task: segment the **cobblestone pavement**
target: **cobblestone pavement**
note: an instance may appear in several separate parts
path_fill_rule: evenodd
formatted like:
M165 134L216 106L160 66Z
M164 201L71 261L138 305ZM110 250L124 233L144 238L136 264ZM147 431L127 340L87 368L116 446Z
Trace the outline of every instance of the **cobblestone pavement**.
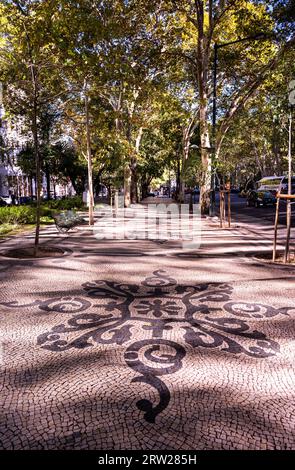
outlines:
M248 232L245 227L235 227L230 231L222 231L207 221L203 221L203 242L199 250L184 253L178 240L97 240L87 228L78 229L65 236L59 236L52 227L43 236L43 241L65 249L65 256L34 261L10 259L4 256L0 260L1 296L0 300L2 389L1 396L0 448L8 449L294 449L295 401L294 397L295 309L295 269L268 265L246 256L247 252L269 248L269 239L255 240L255 228ZM15 238L1 243L1 252L21 242ZM30 243L32 235L27 235L21 243Z

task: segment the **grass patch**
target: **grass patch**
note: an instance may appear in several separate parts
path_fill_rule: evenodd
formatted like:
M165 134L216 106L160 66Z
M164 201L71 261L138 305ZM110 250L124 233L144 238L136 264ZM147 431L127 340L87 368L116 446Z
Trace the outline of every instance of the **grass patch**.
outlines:
M0 226L0 238L2 238L8 235L21 235L22 233L26 233L30 231L34 231L35 229L35 225L33 224L18 225L16 224L3 224L1 225ZM48 223L48 221L41 222L41 227L42 229L42 225L49 225L53 222L51 221Z
M18 225L6 223L5 223L1 225L0 226L0 237L4 236L18 228Z
M8 235L20 235L20 234L28 232L35 229L35 225L33 224L20 225L14 224L3 224L1 225L0 226L0 238L4 237Z

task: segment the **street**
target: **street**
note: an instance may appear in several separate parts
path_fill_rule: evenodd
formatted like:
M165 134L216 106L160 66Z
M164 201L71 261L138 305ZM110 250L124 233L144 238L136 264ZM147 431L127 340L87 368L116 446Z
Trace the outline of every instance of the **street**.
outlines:
M238 195L233 193L231 196L231 205L232 213L238 216L239 220L246 219L250 217L254 217L269 222L270 226L274 224L276 207L272 205L262 206L258 208L254 207L248 207L246 203L246 198L242 198L238 197ZM280 212L279 223L286 226L286 204L283 200L280 205ZM292 208L292 226L295 226L295 206L293 203ZM219 194L217 193L216 203L219 204Z

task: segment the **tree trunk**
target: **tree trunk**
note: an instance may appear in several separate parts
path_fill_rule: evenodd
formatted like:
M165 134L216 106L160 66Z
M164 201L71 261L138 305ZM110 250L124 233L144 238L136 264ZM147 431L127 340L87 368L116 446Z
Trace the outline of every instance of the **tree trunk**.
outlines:
M85 109L86 127L86 131L87 153L88 175L88 183L89 205L89 226L94 225L94 213L93 209L94 205L93 184L92 160L91 147L90 125L89 118L89 100L86 88L85 90Z
M189 152L191 139L193 135L197 125L196 116L194 113L183 130L182 145L183 148L182 153L182 166L181 173L180 196L180 202L185 202L185 190L187 162L189 157Z
M137 203L139 199L138 196L138 187L137 166L137 158L135 157L139 154L140 145L143 133L143 129L144 128L140 127L136 139L135 146L136 156L132 158L131 161L131 202L133 203Z
M33 176L29 177L29 195L32 199L33 201L33 177L31 177Z
M182 162L180 178L180 188L179 199L180 203L184 203L185 201L185 187L186 171L186 167L189 154L190 138L190 134L186 132L184 132L183 141L183 145Z
M196 76L198 85L199 99L199 125L201 153L202 172L200 192L201 214L208 214L210 207L210 194L212 171L212 166L210 150L209 125L208 122L208 87L209 83L210 47L214 28L213 24L212 5L210 1L209 22L207 26L205 19L205 2L198 1L195 2L197 17L197 26L198 32L196 58L197 62Z
M39 238L40 230L41 203L41 170L39 149L38 132L37 122L38 106L38 100L37 79L34 66L33 64L30 65L32 81L33 89L33 105L32 126L32 130L34 146L34 150L36 173L36 226L35 233L34 252L34 256L38 255Z
M175 197L176 201L179 201L181 187L181 175L180 156L178 152L177 156L177 160L176 177L176 188Z
M137 175L136 160L134 159L132 159L132 166L131 175L130 194L130 198L132 203L134 204L138 202L137 182Z
M146 198L147 196L149 183L147 181L143 181L141 184L141 195L142 199Z
M200 133L201 151L202 173L202 178L200 192L201 214L208 214L210 205L211 174L212 170L212 166L210 150L210 145L207 109L207 99L205 103L201 103L200 108Z
M51 186L50 183L50 176L48 164L46 164L46 179L47 195L47 200L50 200L51 199L50 186Z
M124 169L124 207L127 208L130 206L131 202L131 193L132 173L131 166L132 162L132 158L128 156ZM131 134L130 123L128 123L127 138L128 141L131 145Z
M111 184L108 184L107 187L108 192L107 196L108 204L111 205L112 203L112 188Z
M130 192L131 184L131 171L130 167L129 162L127 162L124 169L124 207L127 208L130 206L131 200L131 190Z
M187 156L186 147L184 143L184 146L182 156L182 160L181 171L179 177L180 177L179 188L179 201L180 203L184 203L185 201L185 177L186 163L188 155Z

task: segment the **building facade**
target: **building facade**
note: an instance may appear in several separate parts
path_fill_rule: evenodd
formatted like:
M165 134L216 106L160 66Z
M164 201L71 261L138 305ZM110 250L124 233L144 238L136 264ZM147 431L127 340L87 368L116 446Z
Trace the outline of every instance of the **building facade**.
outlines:
M9 196L14 195L16 199L23 197L30 197L32 198L36 196L36 185L35 178L28 175L18 166L18 155L25 146L27 142L25 132L23 132L24 124L20 117L14 121L5 119L5 112L3 106L0 101L0 196ZM50 184L50 197L65 197L75 195L75 191L70 181L62 184L51 177ZM41 196L47 198L47 181L44 174L43 176L41 192Z

